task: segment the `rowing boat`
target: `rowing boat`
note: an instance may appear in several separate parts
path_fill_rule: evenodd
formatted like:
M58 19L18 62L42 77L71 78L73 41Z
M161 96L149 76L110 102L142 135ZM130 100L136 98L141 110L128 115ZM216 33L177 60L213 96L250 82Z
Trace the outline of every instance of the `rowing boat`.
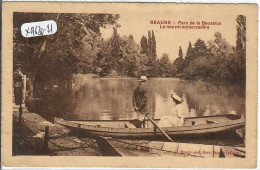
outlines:
M98 137L97 140L100 150L103 156L167 156L186 157L219 158L223 157L232 158L236 157L241 158L245 158L245 148L243 147L224 146L214 145L210 145L196 144L186 143L164 142L158 141L136 140L115 139L108 137Z
M151 138L155 137L157 138L163 136L162 132L157 129L148 119L144 121L144 128L137 128L133 125L135 124L133 120L65 120L61 118L55 118L54 121L56 123L65 126L69 128L78 130L89 135L109 137L118 138ZM233 132L237 129L245 126L245 119L236 115L228 114L226 115L205 116L201 117L188 117L184 118L184 122L183 126L171 127L160 127L170 136L187 136L202 135L222 133L226 133ZM158 123L160 119L154 119L155 122Z

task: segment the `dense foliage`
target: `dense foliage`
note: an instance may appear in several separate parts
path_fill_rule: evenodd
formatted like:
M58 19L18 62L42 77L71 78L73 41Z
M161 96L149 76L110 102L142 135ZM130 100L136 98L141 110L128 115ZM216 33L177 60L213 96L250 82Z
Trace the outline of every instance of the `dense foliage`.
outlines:
M70 82L73 73L84 73L82 74L94 73L100 76L125 76L136 77L141 75L145 75L149 77L178 77L184 79L194 80L223 81L238 81L245 82L246 40L246 20L245 16L240 15L236 17L237 25L237 34L236 47L234 47L227 42L220 32L215 32L213 40L206 42L199 38L193 45L189 42L186 54L180 46L178 56L172 64L167 53L163 53L160 57L157 56L156 47L156 38L153 30L147 32L147 36L143 35L138 45L132 35L119 35L117 29L119 26L117 22L119 15L107 14L42 14L36 13L32 15L27 13L14 13L14 64L21 63L23 67L22 70L29 78L32 84L31 91L35 85L35 80L45 83L46 81L63 82ZM22 23L40 21L42 20L52 20L56 21L59 29L54 35L29 38L21 37L20 30ZM113 33L111 37L105 40L102 37L100 27L106 28L108 26L113 26Z
M73 73L76 73L80 71L85 72L91 72L94 66L94 62L97 58L97 54L101 51L100 45L102 41L101 37L100 28L103 27L105 28L109 25L120 26L116 23L120 15L106 14L84 14L44 13L14 13L14 27L13 38L14 46L13 50L14 60L14 68L18 62L22 65L22 72L29 77L30 83L30 90L33 94L35 92L34 87L44 88L46 89L47 84L56 84L65 86L69 84ZM40 21L44 21L45 20L52 20L56 21L58 29L56 33L52 35L28 38L23 37L21 34L21 25L24 23Z
M108 40L103 42L106 48L102 48L100 58L97 62L100 69L106 74L110 74L112 69L117 76L136 76L145 75L151 77L177 77L182 79L214 81L245 82L245 61L246 39L246 18L241 15L237 17L237 43L236 47L229 44L225 39L220 32L216 32L213 36L212 34L213 39L206 42L199 38L193 45L189 42L185 57L181 46L177 57L172 64L167 53L165 53L161 56L157 58L156 49L156 39L153 31L148 31L148 36L143 35L140 41L140 46L135 42L132 35L126 36L119 36L115 27L112 37Z
M112 36L107 40L103 40L101 44L103 49L97 54L98 56L94 66L95 70L97 70L93 72L99 74L102 76L129 76L133 77L142 75L153 76L158 75L155 73L156 67L156 56L157 58L156 49L156 42L154 32L148 31L148 39L145 35L141 38L140 45L136 43L132 35L127 36L125 35L119 35L116 28L114 26Z
M214 35L214 39L207 42L207 45L202 39L198 39L192 47L191 42L189 44L186 55L185 59L183 60L181 55L181 49L180 47L179 57L174 61L173 66L174 68L173 75L185 79L197 80L222 81L233 81L245 83L246 73L246 20L245 16L239 15L236 20L238 25L237 26L237 36L236 47L231 46L222 36L221 32L216 32Z

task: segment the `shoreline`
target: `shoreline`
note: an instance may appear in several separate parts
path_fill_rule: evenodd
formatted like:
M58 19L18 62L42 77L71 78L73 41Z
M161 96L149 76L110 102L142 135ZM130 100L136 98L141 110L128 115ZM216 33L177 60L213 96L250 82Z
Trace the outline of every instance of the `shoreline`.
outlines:
M13 107L13 134L12 138L13 142L12 149L12 156L27 155L38 155L61 156L101 156L100 152L95 139L89 138L79 138L75 136L70 136L70 130L63 126L51 123L39 115L35 113L31 113L24 109L22 115L21 122L19 125L19 106L15 105ZM47 148L46 149L45 136L45 127L48 126L49 128Z
M183 82L201 82L207 83L220 84L238 84L242 86L245 86L245 83L241 82L226 81L212 80L204 80L200 79L196 80L190 79L183 79L176 77L147 77L148 81L150 78L151 80L158 79L166 79L164 80L170 79L168 80L172 79L177 80ZM140 78L138 77L130 77L124 76L104 77L93 77L92 78L93 74L76 74L75 76L74 74L74 79L82 78L83 79L115 79L134 79L138 80Z

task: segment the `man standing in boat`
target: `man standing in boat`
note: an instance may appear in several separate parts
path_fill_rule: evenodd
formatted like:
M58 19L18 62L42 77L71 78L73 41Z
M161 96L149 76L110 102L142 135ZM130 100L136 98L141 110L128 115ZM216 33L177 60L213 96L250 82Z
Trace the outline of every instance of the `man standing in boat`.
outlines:
M141 127L141 125L145 117L146 111L147 113L147 107L146 109L147 103L147 90L145 84L147 80L146 76L141 76L141 78L139 80L139 85L134 89L133 98L132 96L133 101L133 105L134 109L137 113L138 117L138 121L136 126Z

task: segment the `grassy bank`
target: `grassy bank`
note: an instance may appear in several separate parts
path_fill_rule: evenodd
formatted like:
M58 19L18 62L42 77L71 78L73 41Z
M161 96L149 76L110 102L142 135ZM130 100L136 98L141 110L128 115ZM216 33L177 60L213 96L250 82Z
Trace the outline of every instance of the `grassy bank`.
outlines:
M69 156L100 156L101 154L95 139L89 138L79 138L70 134L70 130L69 130L63 126L51 123L35 113L31 113L26 110L23 110L22 119L21 123L19 123L19 119L18 106L14 106L13 117L13 146L12 150L13 156L24 155L46 155ZM46 148L44 144L45 128L47 126L49 126L49 134L48 147Z

